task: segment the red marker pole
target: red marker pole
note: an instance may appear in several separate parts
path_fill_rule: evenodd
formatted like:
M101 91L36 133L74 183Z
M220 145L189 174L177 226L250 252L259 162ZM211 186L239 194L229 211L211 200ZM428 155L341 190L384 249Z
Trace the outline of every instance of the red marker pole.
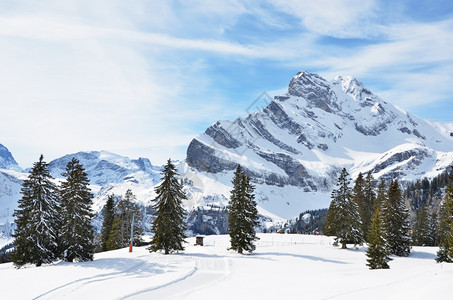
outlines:
M129 252L132 252L133 239L133 235L134 221L134 216L136 215L132 214L131 230L131 235L130 239Z

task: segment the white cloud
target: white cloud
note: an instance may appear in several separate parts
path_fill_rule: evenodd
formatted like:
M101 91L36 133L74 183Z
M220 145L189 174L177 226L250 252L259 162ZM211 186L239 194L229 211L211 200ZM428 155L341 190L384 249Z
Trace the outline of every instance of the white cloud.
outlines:
M340 38L364 38L373 37L377 34L375 26L377 4L372 0L335 0L319 2L320 1L300 0L278 0L270 2L277 8L300 18L302 25L312 32L324 35Z
M453 85L450 84L453 74L453 21L444 21L434 23L422 24L418 23L394 24L382 30L388 39L345 52L337 56L320 57L313 62L314 66L326 69L324 75L330 78L338 74L352 75L366 82L370 88L377 91L383 98L408 110L423 105L427 106L431 103L445 100L453 94Z
M384 23L378 2L353 0L324 2L283 0L261 3L254 1L186 1L178 3L166 1L122 1L55 0L51 1L16 1L0 3L0 92L1 96L0 143L7 145L23 166L29 166L42 152L50 159L75 151L104 149L130 156L145 156L162 162L170 156L184 158L184 148L193 136L202 131L201 126L225 117L235 116L242 99L230 99L217 90L216 72L224 72L214 66L217 60L266 73L267 69L260 69L262 61L294 70L294 74L301 68L321 72L327 79L339 74L353 75L379 91L381 96L407 109L414 105L421 105L445 98L452 94L451 82L453 60L452 21L429 23ZM369 42L366 46L323 45L319 39L325 36L337 38L362 38ZM271 34L262 40L251 28L241 28L241 21L251 16L262 34ZM295 25L284 18L289 15L300 21ZM248 33L247 43L235 36ZM230 80L243 80L239 77Z

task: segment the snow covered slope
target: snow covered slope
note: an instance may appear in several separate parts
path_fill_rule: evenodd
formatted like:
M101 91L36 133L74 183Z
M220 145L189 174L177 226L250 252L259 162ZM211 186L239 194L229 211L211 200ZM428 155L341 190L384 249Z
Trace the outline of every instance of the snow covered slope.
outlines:
M287 219L306 209L327 207L331 190L336 181L339 171L345 166L353 177L371 171L376 178L399 179L402 183L425 177L432 177L442 172L453 163L453 127L449 124L428 122L392 105L375 95L354 78L337 76L333 81L328 81L315 74L300 71L290 82L287 93L276 97L264 109L251 113L247 118L239 118L233 121L218 121L191 142L188 148L186 161L191 173L217 181L219 186L228 185L236 165L241 164L257 186L259 206ZM215 190L213 186L202 185L202 189Z
M12 215L17 205L17 201L20 197L20 192L23 175L21 169L8 149L0 143L0 248L3 241L7 241L12 232L13 224L14 221Z
M343 250L333 247L331 238L323 236L260 234L256 251L249 255L242 255L226 250L229 246L229 236L205 236L205 247L194 246L195 238L189 238L185 251L179 254L165 255L161 253L150 253L144 248L135 247L131 254L126 248L97 254L92 262L76 263L59 262L54 265L47 265L39 267L29 266L16 270L11 263L0 265L1 295L3 299L298 299L449 299L451 279L453 275L453 264L435 262L437 247L414 247L409 257L392 257L389 270L369 270L366 266L365 248Z
M0 169L6 169L21 170L11 153L6 147L1 144L0 145Z

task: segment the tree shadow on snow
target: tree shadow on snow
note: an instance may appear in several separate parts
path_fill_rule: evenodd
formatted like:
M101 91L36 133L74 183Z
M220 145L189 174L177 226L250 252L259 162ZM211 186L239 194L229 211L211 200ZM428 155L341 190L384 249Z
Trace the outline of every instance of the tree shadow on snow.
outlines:
M437 255L433 253L417 250L412 250L409 256L409 258L422 259L435 260L437 257Z
M254 257L262 259L272 260L274 259L261 257L262 256L274 255L275 256L285 256L308 260L326 262L326 263L345 264L350 264L348 263L343 261L333 260L315 256L307 255L295 254L291 253L275 252L264 252L260 253L256 253L252 254L252 257Z
M181 253L184 257L188 257L209 258L224 258L228 256L224 255L212 254L202 253Z
M146 273L148 276L171 271L171 266L167 265L161 265L157 263L153 262L148 262L141 259L133 258L120 258L116 257L114 258L104 258L94 259L93 261L81 262L77 263L63 262L58 263L55 267L65 267L70 266L78 268L88 268L105 270L109 270L113 273L136 273L146 275L142 273Z

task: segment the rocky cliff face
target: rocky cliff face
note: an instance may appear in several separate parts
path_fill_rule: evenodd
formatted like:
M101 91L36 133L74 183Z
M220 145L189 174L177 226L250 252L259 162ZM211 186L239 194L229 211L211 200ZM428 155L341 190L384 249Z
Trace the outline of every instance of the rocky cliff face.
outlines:
M375 177L398 178L401 182L412 181L424 176L431 177L445 170L453 161L453 138L443 130L439 130L439 125L434 125L394 106L378 97L357 80L351 77L336 77L333 81L328 81L318 75L300 71L290 82L287 93L277 96L263 110L254 112L245 118L239 118L233 121L218 121L191 142L188 148L186 161L189 167L219 181L225 183L237 165L241 164L257 186L258 191L263 191L263 199L276 198L267 191L279 191L283 187L293 187L302 191L301 198L309 197L312 192L329 193L336 181L339 170L345 166L354 178L360 172L373 172ZM283 190L280 196L286 198Z

